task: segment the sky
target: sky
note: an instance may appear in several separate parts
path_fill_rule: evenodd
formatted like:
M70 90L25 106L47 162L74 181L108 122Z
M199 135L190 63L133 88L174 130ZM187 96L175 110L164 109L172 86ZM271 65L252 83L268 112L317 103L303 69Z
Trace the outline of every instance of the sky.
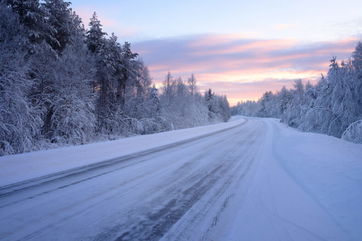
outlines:
M156 85L160 85L169 70L174 77L181 77L185 80L194 73L201 91L211 87L216 93L227 95L231 105L243 100L256 100L267 90L275 91L284 86L291 87L295 79L302 79L314 83L328 71L329 60L335 55L340 60L349 58L362 33L362 0L302 0L255 0L251 1L233 0L185 0L181 1L167 0L72 0L72 7L80 16L86 25L92 13L96 11L106 32L116 34L121 42L131 42L133 50L138 53L149 68L151 76Z

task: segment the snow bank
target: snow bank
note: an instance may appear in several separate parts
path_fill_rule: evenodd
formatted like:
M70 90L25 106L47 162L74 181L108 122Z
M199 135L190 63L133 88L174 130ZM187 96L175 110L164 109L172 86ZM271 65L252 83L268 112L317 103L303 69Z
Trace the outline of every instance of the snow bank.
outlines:
M80 146L64 147L50 150L40 151L0 157L0 186L3 186L33 178L44 176L50 174L99 162L140 152L191 139L223 130L234 127L246 121L243 119L238 118L228 122L192 128L177 130L149 135L137 136L116 140L89 144Z
M362 120L360 120L355 122L350 125L349 126L343 134L342 137L342 139L353 142L358 143L362 143Z
M333 137L322 134L308 133L304 133L291 128L285 128L286 126L275 121L272 126L274 132L273 151L279 162L296 183L316 201L319 205L323 207L337 225L349 236L351 240L359 240L362 236L362 190L362 145L349 142ZM341 240L336 237L335 240Z
M255 168L249 171L249 175L244 178L240 189L235 195L235 199L230 201L229 206L236 205L228 211L230 216L235 214L235 219L230 223L224 224L224 231L213 240L220 240L239 241L241 236L247 241L274 240L291 240L298 241L313 240L344 241L361 240L362 234L362 145L349 142L333 137L322 134L306 133L287 126L276 119L269 119L250 118L249 124L264 122L265 130L264 143L257 143L261 146L260 155L255 157L256 163Z

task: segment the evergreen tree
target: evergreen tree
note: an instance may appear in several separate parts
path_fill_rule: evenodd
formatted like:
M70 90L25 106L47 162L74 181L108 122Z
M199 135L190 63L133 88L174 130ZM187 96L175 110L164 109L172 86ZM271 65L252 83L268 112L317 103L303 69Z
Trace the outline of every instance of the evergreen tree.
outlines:
M139 76L140 70L142 71L142 67L139 70L138 68L140 65L136 58L139 54L131 52L131 46L129 42L125 42L121 49L121 59L119 60L118 67L115 74L118 78L117 79L118 84L117 91L117 97L118 101L122 107L125 105L126 92L126 88L127 84L135 85L136 86L140 86L140 80ZM117 41L117 39L114 35L114 41Z
M353 98L357 101L356 105L359 106L359 112L358 110L359 115L362 115L362 42L359 42L357 45L355 50L352 55L352 65L356 72L355 80L353 83L353 94L352 92Z
M70 3L60 0L45 0L40 2L36 0L11 0L0 2L0 95L0 155L16 153L66 144L81 144L100 137L113 138L118 135L139 134L146 134L178 128L184 128L229 119L227 98L212 94L212 107L213 113L210 119L208 107L204 97L197 91L195 78L193 74L187 85L181 78L175 79L168 75L163 93L159 95L158 90L151 86L152 82L147 68L132 50L129 43L119 44L115 35L107 38L95 13L91 19L90 28L86 33L79 17L71 10Z
M50 32L55 31L50 28L50 26L46 24L46 15L40 5L39 0L7 0L8 4L10 5L14 12L18 14L21 25L22 23L26 27L25 30L31 43L39 43L44 40L46 32ZM32 53L35 50L30 49Z
M94 12L89 24L89 29L87 32L87 37L86 42L89 49L92 53L96 53L97 52L101 49L104 44L104 36L107 34L102 30L102 26L99 20L98 20L96 12Z
M207 106L210 113L215 112L213 104L214 99L214 95L211 89L208 89L208 91L206 91L204 95L206 103L207 103Z
M279 113L278 117L282 117L285 113L287 111L288 103L289 103L291 98L291 94L289 92L286 88L284 85L279 93Z
M74 34L74 26L72 12L70 8L70 3L62 0L45 0L45 2L43 5L44 10L47 16L46 20L46 24L49 26L52 31L49 32L47 36L47 41L53 49L59 51L57 52L62 52L71 39L71 35ZM75 24L78 25L78 23Z
M258 112L258 116L265 117L269 117L271 116L269 112L271 111L268 108L269 102L271 101L272 97L272 92L268 91L266 92L265 92L260 101L260 108Z
M284 86L282 90L274 95L268 91L258 102L251 104L248 102L238 104L233 110L234 113L238 113L250 115L257 115L263 117L269 116L281 118L287 124L305 131L319 132L357 142L361 140L360 133L362 133L361 123L362 115L362 43L358 43L355 50L352 55L352 61L343 61L339 64L334 56L330 61L330 66L326 77L323 76L314 87L308 82L304 88L302 81L296 81L293 89L287 90ZM278 111L274 113L274 106L278 106ZM256 110L259 110L256 114Z

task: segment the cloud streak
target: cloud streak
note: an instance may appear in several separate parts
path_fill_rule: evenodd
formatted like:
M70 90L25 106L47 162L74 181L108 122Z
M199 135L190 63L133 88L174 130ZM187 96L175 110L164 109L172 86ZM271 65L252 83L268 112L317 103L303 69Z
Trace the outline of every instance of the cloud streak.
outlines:
M293 39L267 40L250 38L240 35L196 35L173 38L160 39L141 42L134 44L135 51L140 53L150 70L155 82L161 82L168 70L175 75L185 78L192 73L196 74L199 84L203 87L207 85L217 91L228 95L234 104L237 99L255 99L268 89L272 90L290 84L297 78L315 80L328 70L329 60L332 56L336 56L340 59L348 58L356 45L357 39L352 38L331 42L303 43ZM240 90L235 93L235 89Z

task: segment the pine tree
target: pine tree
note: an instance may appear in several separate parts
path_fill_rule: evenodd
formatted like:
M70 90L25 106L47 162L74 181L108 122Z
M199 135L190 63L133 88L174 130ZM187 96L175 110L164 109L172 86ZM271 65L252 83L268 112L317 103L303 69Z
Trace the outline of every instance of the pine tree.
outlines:
M119 61L117 70L115 74L117 77L118 86L117 89L117 99L121 106L123 107L125 104L126 92L126 88L127 84L136 85L140 85L138 75L139 77L139 70L138 72L139 63L135 60L138 54L131 51L131 46L129 42L125 42L121 49L121 59L117 60ZM114 40L116 43L117 39L114 35Z
M214 94L211 89L207 89L209 90L205 92L204 96L205 100L208 110L208 115L210 120L215 118L215 113L217 113L217 110L215 105L215 101Z
M47 17L46 20L46 24L50 27L51 31L47 34L46 39L53 49L61 53L69 42L72 34L75 34L71 31L75 28L71 25L74 25L73 20L72 12L70 8L70 2L65 2L62 0L45 0L43 7ZM78 23L75 24L78 25Z
M96 53L97 52L101 49L104 44L104 36L107 34L102 30L102 26L99 20L98 20L96 12L94 12L92 17L90 20L89 27L90 27L88 31L87 32L87 37L86 42L89 49L92 53Z
M278 117L282 117L285 113L287 109L288 105L289 101L290 103L291 96L289 92L288 91L284 85L279 93L279 113Z
M258 112L258 116L263 117L270 117L270 111L268 107L269 103L271 100L273 95L271 91L268 91L264 93L260 101L260 108Z
M353 60L352 61L353 67L358 71L356 72L361 72L362 70L362 42L358 42L358 43L352 55Z
M304 86L301 80L299 79L294 82L294 88L292 91L292 98L291 98L287 107L287 113L282 120L289 125L293 127L297 127L301 124L300 120L302 111L302 106L304 106Z
M97 66L97 79L100 88L99 99L97 104L98 122L98 127L102 132L111 133L121 133L121 128L120 123L122 118L125 101L125 90L126 82L124 72L125 65L122 50L122 46L118 43L115 35L113 35L108 39L104 40L104 44L98 49Z
M360 107L358 111L358 113L362 119L362 42L359 42L356 47L355 50L352 55L352 64L356 72L356 76L355 80L353 84L353 94L352 92L353 98L357 101L356 105Z
M31 43L39 43L44 40L46 32L53 31L46 23L46 15L40 5L39 0L7 0L8 4L10 5L14 12L16 12L19 16L20 23L26 27L27 34L29 39Z

